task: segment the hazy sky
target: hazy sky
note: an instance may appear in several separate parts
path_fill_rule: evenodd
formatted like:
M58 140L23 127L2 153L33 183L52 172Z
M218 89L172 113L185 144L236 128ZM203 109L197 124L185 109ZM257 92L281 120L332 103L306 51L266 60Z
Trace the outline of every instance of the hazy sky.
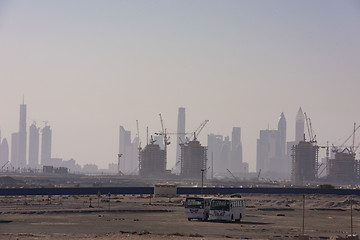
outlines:
M341 144L351 132L354 122L360 122L360 2L323 0L315 1L214 1L208 0L118 1L64 0L60 1L0 0L0 124L2 135L10 140L10 133L18 131L19 119L19 107L23 94L28 108L27 115L28 126L35 120L41 128L45 124L41 121L49 121L53 131L52 157L73 158L80 164L94 163L103 168L117 161L119 125L132 131L132 138L136 133L136 120L139 120L141 141L146 143L146 125L152 133L160 130L159 112L163 116L165 127L172 132L176 132L178 107L186 107L186 131L193 131L206 119L210 120L199 138L203 145L207 145L207 133L230 135L233 126L241 126L244 157L244 161L249 162L251 171L255 169L256 155L256 140L261 129L275 129L281 112L285 113L287 124L287 141L293 140L295 133L295 116L300 105L311 119L313 128L320 144ZM168 168L173 168L175 161L175 136L170 147Z

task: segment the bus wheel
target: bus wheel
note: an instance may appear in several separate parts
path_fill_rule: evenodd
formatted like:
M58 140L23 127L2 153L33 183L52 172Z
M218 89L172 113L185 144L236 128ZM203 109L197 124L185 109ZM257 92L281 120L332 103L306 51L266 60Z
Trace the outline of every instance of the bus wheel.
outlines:
M191 221L191 218L188 218L188 221Z
M231 217L231 223L234 219L234 216L232 214Z

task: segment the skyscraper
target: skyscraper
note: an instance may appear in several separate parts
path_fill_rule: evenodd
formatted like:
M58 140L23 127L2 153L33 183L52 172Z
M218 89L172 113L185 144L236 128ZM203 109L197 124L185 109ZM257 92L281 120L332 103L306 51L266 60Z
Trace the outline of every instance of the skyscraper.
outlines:
M231 164L230 164L232 171L237 172L241 172L243 171L242 160L242 152L241 133L241 128L239 127L233 127L232 131L231 150Z
M300 141L304 141L304 128L305 120L303 112L301 107L300 107L296 116L296 125L295 140L296 144L300 142Z
M27 140L26 142L27 137L26 126L26 104L24 104L24 99L23 102L20 106L20 119L19 124L18 143L18 167L23 168L27 167L26 166L26 146Z
M279 139L279 149L278 156L282 158L285 158L286 148L286 121L284 113L282 112L278 123Z
M180 164L178 164L181 159L181 148L180 144L183 143L185 143L185 108L181 107L178 110L178 121L177 132L178 134L177 139L176 158L175 162L176 168L176 173L179 173L180 171Z
M220 152L220 172L227 173L228 169L230 168L231 150L231 144L229 136L225 136L227 137L224 137L224 142L223 140Z
M279 132L276 130L260 130L260 137L257 141L257 156L256 169L258 173L260 170L265 173L266 172L270 172L272 173L277 171L278 169L278 164L276 164L277 152L279 140Z
M19 134L17 131L16 133L12 133L11 138L11 163L14 168L16 168L18 167L19 151L19 143L18 145L19 139Z
M120 160L120 169L123 173L128 174L134 174L137 172L138 166L138 146L139 142L138 138L135 138L133 142L131 142L131 131L127 131L123 126L120 126L119 131L119 151L122 155L121 159Z
M29 130L29 167L33 169L37 168L39 165L39 129L34 122L30 127Z
M2 166L8 162L9 158L9 148L8 143L6 139L5 137L1 142L1 140L0 138L1 143L0 144L0 166Z
M42 166L51 165L51 151L52 135L52 131L50 127L51 126L46 126L40 131L42 132L41 151L41 164L44 165Z
M278 130L260 130L260 137L257 141L257 172L262 171L262 173L268 174L270 178L271 177L280 178L288 177L288 168L286 160L286 121L284 113L282 112L279 119L278 124Z
M207 154L209 157L210 162L211 166L211 171L217 173L222 172L220 173L225 173L227 166L223 161L223 159L221 159L221 156L222 148L224 144L223 136L221 135L209 134L207 140L208 147Z

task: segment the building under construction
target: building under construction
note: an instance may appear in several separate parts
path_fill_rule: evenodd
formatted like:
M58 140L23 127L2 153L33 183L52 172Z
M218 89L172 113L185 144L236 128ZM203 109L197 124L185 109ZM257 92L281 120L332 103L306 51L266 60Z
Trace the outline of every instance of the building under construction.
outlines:
M207 156L206 151L207 153L207 148L201 145L199 141L197 141L196 136L193 141L190 141L181 145L181 171L180 175L182 178L193 179L201 179L202 175L206 176L206 166Z
M158 144L154 144L154 141L151 141L151 143L147 145L143 149L139 151L140 156L139 169L139 175L143 177L148 177L161 178L165 176L166 174L166 150L162 150Z
M292 147L292 180L294 184L302 184L307 182L311 182L315 180L317 176L318 156L318 151L319 147L311 141L300 141L299 144Z
M359 183L360 177L360 169L359 161L355 160L356 152L360 145L355 146L355 137L356 131L360 128L360 124L357 128L354 122L354 128L352 133L345 141L340 147L333 146L333 152L335 152L335 159L327 159L327 180L332 182L336 184L355 184ZM349 147L345 147L345 143L352 138L352 145Z
M327 180L339 184L351 184L359 182L359 161L355 160L355 154L350 150L346 148L346 149L341 152L335 152L335 159L327 159Z

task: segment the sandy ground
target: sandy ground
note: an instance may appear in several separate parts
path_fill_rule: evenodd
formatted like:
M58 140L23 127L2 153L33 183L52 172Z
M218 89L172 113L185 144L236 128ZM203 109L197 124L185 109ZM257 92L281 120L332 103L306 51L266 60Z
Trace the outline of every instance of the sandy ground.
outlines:
M170 199L166 198L155 198L151 199L146 196L111 196L109 209L108 197L103 196L99 200L97 196L64 196L0 197L0 239L97 239L101 240L120 239L172 239L176 240L195 239L213 240L218 239L296 239L302 231L302 195L283 195L243 194L247 206L246 215L240 223L189 221L184 217L184 209L182 205L185 196ZM305 233L313 239L327 239L331 236L344 236L350 233L350 203L353 202L353 232L360 232L360 198L355 196L315 195L307 195L305 205ZM89 207L91 198L91 207Z

